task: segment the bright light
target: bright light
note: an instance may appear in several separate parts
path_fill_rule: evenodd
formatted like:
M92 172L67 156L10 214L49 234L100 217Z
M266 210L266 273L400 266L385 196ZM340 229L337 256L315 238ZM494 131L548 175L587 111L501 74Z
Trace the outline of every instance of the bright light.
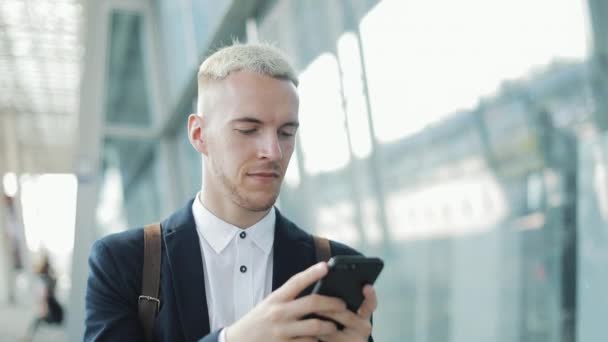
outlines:
M285 177L285 183L290 186L296 188L300 183L299 162L296 153L293 153L286 172Z
M99 203L96 209L96 218L99 229L105 234L115 233L124 230L127 225L123 208L124 207L123 190L122 180L120 172L117 168L110 167L105 172L103 182L100 188Z
M15 174L16 173L5 173L3 179L4 192L7 196L12 197L14 197L17 193L18 187L17 178Z
M364 17L360 25L376 137L383 142L392 141L417 132L455 112L474 108L481 97L494 95L503 81L526 77L531 71L548 65L556 59L584 60L588 52L584 8L585 2L581 0L520 0L504 1L472 0L451 1L433 0L422 1L400 0L383 0Z
M345 127L345 117L343 108L338 64L335 56L327 53L321 55L311 63L309 67L300 75L300 85L299 89L300 103L301 140L304 157L302 161L305 169L312 175L318 173L336 170L347 165L350 159L347 137Z
M43 175L23 177L22 184L21 200L26 241L29 251L38 251L42 248L46 249L51 255L63 255L70 254L73 248L76 208L76 199L77 181L75 176L70 174L47 174Z

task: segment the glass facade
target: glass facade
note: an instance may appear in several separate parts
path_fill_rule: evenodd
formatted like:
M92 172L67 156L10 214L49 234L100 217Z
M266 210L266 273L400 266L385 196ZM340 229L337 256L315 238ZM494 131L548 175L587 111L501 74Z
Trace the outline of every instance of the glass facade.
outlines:
M385 268L376 285L380 304L374 318L374 334L377 341L575 341L595 341L603 336L593 311L605 296L593 283L608 284L607 263L608 184L606 168L607 141L593 119L596 108L588 34L586 1L493 1L467 0L451 3L432 1L305 1L259 1L259 7L243 17L255 21L258 39L277 43L292 60L300 75L300 134L278 205L283 212L308 231L349 244L364 253L385 259ZM158 213L176 209L201 188L201 157L189 144L185 126L190 104L196 101L196 84L192 81L201 60L221 41L228 43L233 35L241 38L246 26L237 2L156 0L153 9L163 63L156 68L168 78L166 99L171 123L157 136L137 141L109 141L118 154L128 224L133 227L159 219ZM158 148L167 141L176 179L163 179L159 170L167 160ZM136 85L122 90L136 101L147 96L130 92L145 89ZM165 202L165 189L173 189L177 203ZM134 69L135 79L145 83L146 75ZM129 54L136 60L142 57L136 49ZM135 28L139 19L131 18Z
M116 10L110 14L109 38L107 64L107 77L105 93L105 122L109 124L130 124L142 127L151 124L148 79L145 68L144 53L142 15L135 12L120 11Z
M578 257L576 265L579 276L578 288L585 291L578 290L575 300L578 307L585 309L577 311L577 326L576 335L577 341L590 341L604 337L605 316L601 310L608 305L607 298L603 294L604 289L597 286L608 281L608 250L605 246L608 242L608 182L608 134L602 136L580 144L579 155L578 193L577 220Z

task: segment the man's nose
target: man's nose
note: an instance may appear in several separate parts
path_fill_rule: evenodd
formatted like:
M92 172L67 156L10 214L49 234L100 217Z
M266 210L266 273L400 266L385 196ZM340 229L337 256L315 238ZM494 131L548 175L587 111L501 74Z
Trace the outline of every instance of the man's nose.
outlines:
M276 134L266 134L260 144L259 149L259 157L264 159L268 159L273 161L282 159L282 151L280 143L279 138Z

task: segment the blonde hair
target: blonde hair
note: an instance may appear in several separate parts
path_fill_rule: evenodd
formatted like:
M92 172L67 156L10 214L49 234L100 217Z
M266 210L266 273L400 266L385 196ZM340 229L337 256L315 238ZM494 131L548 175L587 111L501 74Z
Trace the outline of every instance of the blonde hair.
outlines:
M244 44L236 42L231 45L224 47L215 52L203 61L199 69L197 77L198 81L199 113L201 103L202 91L207 83L211 81L220 81L228 77L231 73L244 70L253 72L279 79L290 81L297 87L299 83L296 73L282 52L275 47L267 43Z
M230 75L230 73L242 70L250 71L276 78L287 80L291 82L297 87L299 82L295 72L281 51L275 47L267 43L244 44L236 42L231 45L220 49L207 58L201 65L198 72L198 81L199 87L208 80L221 80Z

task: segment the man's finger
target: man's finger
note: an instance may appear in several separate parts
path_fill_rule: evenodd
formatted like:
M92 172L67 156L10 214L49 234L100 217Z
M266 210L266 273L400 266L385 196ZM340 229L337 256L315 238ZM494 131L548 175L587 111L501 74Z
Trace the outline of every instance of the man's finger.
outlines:
M363 289L363 294L365 299L358 310L357 314L368 321L377 307L377 299L376 294L374 288L370 285L366 285Z
M356 335L366 337L370 336L372 327L370 321L367 319L365 319L359 315L355 314L348 310L346 310L339 312L326 312L320 313L320 315L338 322L344 326L343 332L355 333Z
M286 301L294 298L309 286L326 275L328 271L327 264L324 262L320 262L293 276L284 284L271 295L273 299L276 299L280 301Z
M284 316L288 319L296 319L312 313L318 313L328 311L341 311L346 310L346 304L342 300L337 298L314 294L291 301L285 304L284 309Z
M280 335L288 338L301 337L315 337L321 335L329 335L334 333L338 330L334 323L318 319L307 319L292 322L280 327L281 331Z

